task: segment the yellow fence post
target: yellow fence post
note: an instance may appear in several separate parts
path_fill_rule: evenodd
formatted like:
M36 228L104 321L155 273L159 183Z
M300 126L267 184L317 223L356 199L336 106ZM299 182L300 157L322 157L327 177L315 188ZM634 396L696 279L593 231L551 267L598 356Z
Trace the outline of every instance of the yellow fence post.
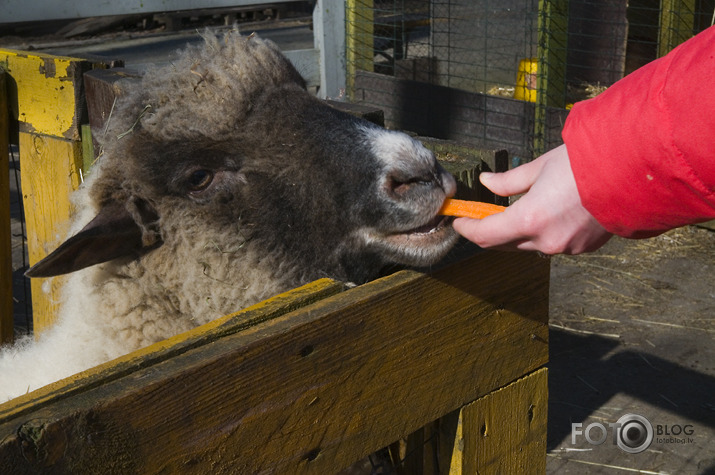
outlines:
M68 222L71 212L69 196L80 183L82 159L80 132L82 73L90 67L90 63L79 59L0 49L0 62L9 74L11 83L9 102L10 113L19 123L19 147L23 201L25 212L29 258L31 266L48 254L64 236L63 227ZM44 279L33 279L31 284L32 292L34 331L38 333L49 327L55 321L61 279L54 278L48 286Z
M7 88L6 75L0 67L0 152L2 156L0 160L0 344L13 342L13 324L12 281L12 253L10 219L9 168L9 156L8 149L9 129L7 107Z
M374 19L373 0L348 0L346 6L346 35L347 91L348 98L354 99L354 92L356 70L373 71L373 55Z

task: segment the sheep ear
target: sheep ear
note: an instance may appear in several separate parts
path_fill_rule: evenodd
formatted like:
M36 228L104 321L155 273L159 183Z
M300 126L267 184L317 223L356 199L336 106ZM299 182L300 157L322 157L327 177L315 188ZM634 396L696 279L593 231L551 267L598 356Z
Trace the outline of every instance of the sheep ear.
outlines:
M158 217L151 207L143 201L131 200L127 206L120 203L114 203L103 207L95 218L78 233L67 240L54 251L37 263L24 274L29 277L51 277L76 271L97 264L121 257L137 255L144 249L159 246L161 242L158 231L154 230Z

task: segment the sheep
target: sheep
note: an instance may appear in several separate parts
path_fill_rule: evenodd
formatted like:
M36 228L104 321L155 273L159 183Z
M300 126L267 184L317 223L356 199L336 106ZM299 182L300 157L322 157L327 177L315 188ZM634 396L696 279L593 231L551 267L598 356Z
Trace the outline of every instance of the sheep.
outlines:
M449 220L437 214L444 200L456 192L455 180L418 141L401 132L390 131L333 108L309 93L300 74L271 41L231 32L221 36L208 34L200 46L188 46L171 65L146 72L139 85L128 85L114 109L100 141L103 153L73 198L77 211L69 230L72 236L26 273L36 279L68 274L57 323L34 341L29 338L1 351L0 360L0 402L151 344L323 276L357 284L373 279L386 265L427 266L441 259L458 240Z

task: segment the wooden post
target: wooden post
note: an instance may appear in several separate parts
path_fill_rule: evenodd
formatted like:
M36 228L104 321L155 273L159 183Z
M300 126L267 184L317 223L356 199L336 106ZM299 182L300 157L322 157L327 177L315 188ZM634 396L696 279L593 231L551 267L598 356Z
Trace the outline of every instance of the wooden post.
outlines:
M373 0L348 0L346 8L346 28L347 88L347 96L354 100L354 93L355 75L357 70L373 72L373 58L374 48L373 43L374 21Z
M80 121L82 114L82 73L91 67L90 63L78 59L0 49L0 60L12 78L14 96L9 98L11 112L19 123L19 149L28 245L29 260L32 265L48 254L64 236L64 229L71 215L70 194L79 185L82 160ZM34 331L38 333L49 327L55 321L61 280L55 277L46 284L46 279L33 279L31 285L32 291Z
M537 84L534 130L534 155L537 156L545 152L546 124L546 107L565 107L565 84L568 26L568 0L540 0L539 5L538 28L538 49Z
M320 56L320 89L317 97L324 98L337 98L345 94L346 82L346 58L345 43L346 37L345 14L345 2L333 2L325 0L318 0L315 6L313 15L314 35L314 42Z
M695 12L695 0L663 0L661 3L660 16L661 14L658 47L658 57L664 56L674 48L683 42L692 37L694 32Z
M0 203L0 344L12 342L14 333L13 328L12 274L12 247L11 243L9 173L9 152L8 147L9 131L7 101L7 91L6 74L0 68L0 155Z
M479 399L461 409L459 428L462 438L457 438L449 474L520 473L546 473L546 440L545 436L547 425L548 395L547 368L542 368L511 384Z

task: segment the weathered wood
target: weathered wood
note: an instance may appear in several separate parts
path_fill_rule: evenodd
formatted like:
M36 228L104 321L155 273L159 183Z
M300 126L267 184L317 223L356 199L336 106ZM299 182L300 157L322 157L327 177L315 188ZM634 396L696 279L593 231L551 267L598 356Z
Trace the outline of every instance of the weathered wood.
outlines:
M442 166L457 179L457 191L456 196L461 199L489 202L506 206L509 204L509 198L496 195L481 184L478 178L480 173L485 171L498 172L508 171L508 152L504 150L489 150L479 149L464 143L423 137L417 137L421 142L434 153Z
M541 368L521 378L474 401L426 426L412 435L408 443L407 457L402 467L409 467L404 474L438 475L442 474L457 475L545 473L545 463L548 398L547 368Z
M423 425L544 365L548 357L548 261L531 254L485 252L429 276L407 270L336 295L308 306L160 360L142 362L142 355L129 355L134 369L97 385L89 384L74 397L56 400L36 410L0 422L0 465L13 474L42 470L71 473L152 473L160 471L190 473L331 473L412 432ZM112 367L103 367L104 374L112 373Z
M228 315L191 330L97 367L44 387L0 405L0 424L22 415L35 411L60 400L88 390L124 376L144 367L159 363L191 349L202 346L260 323L303 307L345 290L345 284L328 279L321 279L266 300L233 314Z
M33 133L19 132L19 148L23 201L25 213L29 261L31 266L43 258L56 247L65 236L72 211L70 195L79 185L81 180L80 171L82 164L81 142ZM59 292L63 279L58 277L50 279L32 279L31 283L33 307L33 327L36 334L45 330L55 321L59 298ZM48 291L43 290L43 286L49 287Z
M9 153L8 144L9 132L7 110L7 76L0 67L0 344L12 342L14 333L13 316L12 283L12 253L10 211L9 168Z
M314 45L319 54L319 84L318 97L322 99L333 98L338 98L345 95L346 85L346 32L345 3L328 0L316 0L313 12L313 29Z
M384 112L380 107L365 106L366 105L340 101L326 100L326 103L332 107L364 119L382 127L385 127Z
M543 368L462 408L460 416L464 453L454 459L460 466L452 465L452 469L462 469L456 473L469 474L545 473L546 466L546 439L548 396L547 368Z
M82 77L83 72L93 67L106 67L101 59L92 60L0 49L0 63L7 71L11 79L8 98L10 113L19 124L18 138L23 190L23 203L27 225L28 251L31 265L40 260L59 243L71 214L69 195L80 183L82 161L81 138L81 124L86 115ZM55 278L48 285L45 280L36 279L31 282L34 326L35 333L43 332L55 319L62 278Z
M389 128L410 131L422 136L466 142L478 147L488 149L507 149L511 155L530 159L532 155L535 103L467 91L363 71L356 71L354 101L360 104L383 108L385 115L385 123Z
M139 80L140 74L133 70L121 68L112 68L110 69L97 69L86 72L83 77L85 88L89 124L92 131L92 139L95 159L99 154L100 148L96 138L102 134L114 108L116 99L120 96L126 82Z
M81 86L82 73L91 67L91 63L74 58L11 50L0 49L0 63L12 78L9 102L11 113L19 122L20 131L54 136L74 140L80 140L80 125L83 112Z
M509 153L505 150L486 150L477 148L465 143L449 140L442 140L425 137L418 137L423 144L434 153L442 166L457 179L457 197L468 200L481 201L507 206L509 205L509 198L504 196L497 196L479 182L479 174L486 171L501 173L509 170Z

